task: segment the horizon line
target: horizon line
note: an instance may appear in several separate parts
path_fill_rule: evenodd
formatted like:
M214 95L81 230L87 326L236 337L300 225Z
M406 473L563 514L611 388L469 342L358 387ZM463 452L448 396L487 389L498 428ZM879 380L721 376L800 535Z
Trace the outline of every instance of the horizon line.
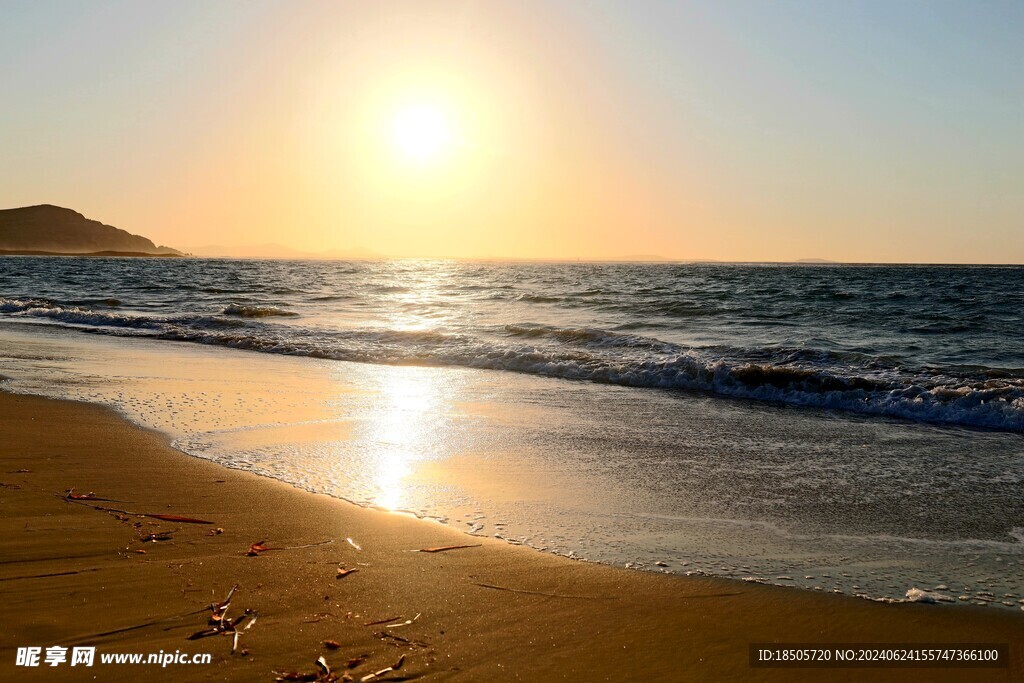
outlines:
M255 260L334 261L380 261L407 260L473 262L544 263L594 263L629 264L752 265L850 266L954 266L977 267L1023 267L1024 262L952 262L930 261L845 261L826 259L758 260L733 260L698 258L668 258L632 259L628 257L503 257L493 256L479 257L457 256L414 256L380 255L368 257L295 256L198 256L186 251L184 257L196 259Z

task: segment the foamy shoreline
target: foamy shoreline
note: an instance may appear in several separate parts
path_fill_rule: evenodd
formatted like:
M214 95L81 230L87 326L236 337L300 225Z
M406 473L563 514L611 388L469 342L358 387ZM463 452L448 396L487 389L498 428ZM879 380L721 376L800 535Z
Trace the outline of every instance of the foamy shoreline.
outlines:
M516 678L590 680L822 680L822 671L749 668L750 642L1008 643L1007 668L971 672L974 680L1011 681L1024 669L1021 613L915 604L892 605L708 578L663 576L576 562L486 539L465 544L466 536L444 527L303 492L282 483L193 458L168 448L164 435L139 429L98 406L0 393L0 463L5 473L0 491L0 535L6 549L0 573L5 590L0 616L6 626L0 636L0 672L5 678L26 673L13 665L15 647L90 646L100 655L119 652L210 653L209 665L144 669L147 680L244 680L317 670L316 659L359 678L389 666L401 669L396 675L470 681ZM864 680L959 681L964 669L862 671ZM231 620L245 616L239 639L210 629L209 610L229 596ZM107 680L137 680L139 668L98 665L87 673ZM65 667L47 674L75 681L79 670ZM70 486L80 497L94 491L95 499L66 500Z
M945 596L955 603L987 604L1016 609L1023 544L1011 536L961 539L924 538L887 531L851 534L836 523L819 530L795 531L769 519L750 521L680 508L664 509L658 498L644 504L645 482L611 486L596 462L550 459L563 442L507 441L550 430L594 426L594 448L619 449L618 436L603 440L596 434L607 425L627 426L618 416L561 415L559 387L546 380L513 377L489 384L490 375L458 370L376 367L281 357L138 340L112 340L53 329L17 326L11 339L21 338L25 357L46 356L33 370L21 362L3 371L16 377L8 388L107 404L137 423L166 432L187 453L366 506L408 510L419 516L443 520L455 529L565 555L658 572L716 576L889 600L904 600L908 591L948 586ZM743 404L670 400L651 410L697 410L693 418L733 420L743 430L751 420L795 419L790 414L750 412ZM797 412L790 440L816 439L822 429L850 428ZM623 399L630 390L610 388L612 395L592 398L605 404ZM622 460L606 463L622 476L636 477ZM998 440L1009 437L964 435L955 447L981 439ZM664 457L652 449L629 457ZM528 408L553 400L552 409ZM719 434L726 448L736 437ZM877 430L871 421L855 428ZM506 416L522 413L521 424Z

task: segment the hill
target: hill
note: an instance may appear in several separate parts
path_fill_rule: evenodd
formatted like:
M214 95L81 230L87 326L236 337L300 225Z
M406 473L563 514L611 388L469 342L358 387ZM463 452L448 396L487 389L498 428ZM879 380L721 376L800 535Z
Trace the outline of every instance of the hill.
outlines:
M41 253L62 255L112 253L119 255L183 255L170 247L155 245L150 239L92 220L73 210L52 205L33 206L0 210L0 253Z

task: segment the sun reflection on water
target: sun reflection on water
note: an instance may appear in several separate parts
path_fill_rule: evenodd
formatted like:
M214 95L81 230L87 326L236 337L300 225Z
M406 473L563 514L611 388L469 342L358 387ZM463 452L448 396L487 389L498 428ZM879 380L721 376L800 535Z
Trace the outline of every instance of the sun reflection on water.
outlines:
M392 290L380 312L387 321L387 329L405 332L443 332L457 322L444 294L453 276L453 263L441 261L415 261L395 267L401 269L389 274L402 285L388 285Z
M441 381L435 369L410 367L382 368L381 379L368 424L367 440L378 448L373 480L376 490L372 501L375 505L392 510L408 509L409 502L404 481L413 471L416 462L442 455L446 447L450 405L450 383Z

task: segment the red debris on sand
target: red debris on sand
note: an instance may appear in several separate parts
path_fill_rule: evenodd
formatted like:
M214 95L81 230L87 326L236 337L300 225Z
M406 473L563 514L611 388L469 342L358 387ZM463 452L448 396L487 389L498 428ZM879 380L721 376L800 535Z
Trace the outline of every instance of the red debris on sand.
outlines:
M257 556L261 553L273 549L265 545L266 541L260 541L255 543L251 544L248 550L245 554L248 556Z

